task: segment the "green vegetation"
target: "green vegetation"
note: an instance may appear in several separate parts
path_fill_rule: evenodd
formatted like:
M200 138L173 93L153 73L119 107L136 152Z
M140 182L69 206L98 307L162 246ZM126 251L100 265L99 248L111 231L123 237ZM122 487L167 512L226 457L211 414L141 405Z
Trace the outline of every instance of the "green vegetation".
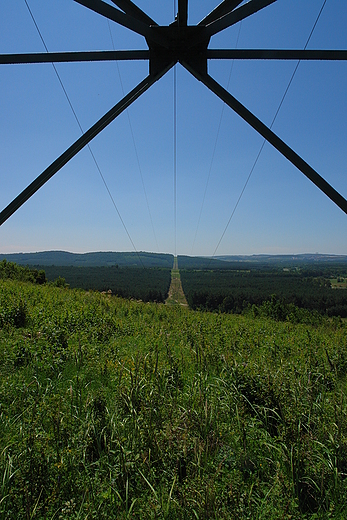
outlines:
M341 289L347 289L347 276L343 277L344 276L338 276L337 278L333 278L330 280L332 288Z
M303 269L260 269L236 270L232 269L224 270L180 270L182 285L191 309L239 313L247 312L251 309L264 315L274 316L273 311L276 305L278 319L293 319L297 321L306 320L308 316L307 310L323 316L339 316L343 318L347 317L347 290L343 290L340 283L341 290L334 290L331 285L331 273L337 271L337 267L321 267L317 268L311 267ZM345 266L341 270L345 272ZM274 305L270 305L272 301Z
M178 256L178 261L181 269L210 269L257 270L264 271L278 269L293 269L321 271L322 272L329 270L338 272L344 271L347 277L347 256L343 255L322 255L318 254L280 255L231 255L212 257L202 257Z
M22 267L12 262L8 262L5 258L4 260L0 262L0 279L10 279L14 280L30 282L38 284L42 284L46 283L46 278L44 270L31 269L27 267Z
M229 263L225 261L211 258L201 257L193 257L182 255L178 255L178 263L181 269L225 269L229 268ZM231 264L230 264L231 268L236 268Z
M171 278L169 269L125 267L107 267L103 266L97 267L45 266L45 272L48 280L53 282L58 279L62 279L72 288L78 288L86 290L103 291L111 291L115 295L126 298L133 298L148 301L164 302L168 294Z
M11 279L42 284L48 282L58 287L67 287L104 292L109 291L113 294L126 298L132 298L144 301L164 302L168 295L171 277L170 269L154 268L121 267L117 265L113 267L84 267L62 266L46 266L44 271L40 265L38 269L29 266L22 267L5 259L0 264L0 279Z
M205 519L343 519L347 517L347 405L346 385L347 367L347 326L338 320L314 326L227 314L193 312L187 308L129 301L101 294L5 279L0 282L0 518L5 519Z

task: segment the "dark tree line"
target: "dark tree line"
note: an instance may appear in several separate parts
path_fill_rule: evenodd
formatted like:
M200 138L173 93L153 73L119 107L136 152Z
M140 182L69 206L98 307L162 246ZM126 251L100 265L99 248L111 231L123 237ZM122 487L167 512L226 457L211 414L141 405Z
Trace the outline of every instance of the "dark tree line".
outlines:
M18 265L3 259L0 263L0 279L9 279L40 284L48 282L59 287L67 287L104 292L111 291L112 294L125 298L132 298L144 301L164 302L167 297L171 280L171 270L158 268L106 267L84 267L62 266L45 266L45 270L40 266L31 267Z
M305 272L301 273L277 271L270 272L250 271L196 271L182 270L181 275L182 286L191 308L212 311L241 313L253 306L261 307L266 302L275 301L278 309L280 301L284 315L295 308L308 310L317 312L321 315L347 317L347 290L340 290L332 289L330 282L327 277L323 276L324 272L319 275L314 271L310 273ZM285 311L285 306L292 306Z
M112 291L112 294L125 298L132 298L141 300L146 302L149 301L164 302L167 297L171 279L171 269L151 268L121 267L116 266L110 267L83 267L61 266L46 266L45 270L48 280L52 281L62 279L72 288L80 288L85 290L108 291Z

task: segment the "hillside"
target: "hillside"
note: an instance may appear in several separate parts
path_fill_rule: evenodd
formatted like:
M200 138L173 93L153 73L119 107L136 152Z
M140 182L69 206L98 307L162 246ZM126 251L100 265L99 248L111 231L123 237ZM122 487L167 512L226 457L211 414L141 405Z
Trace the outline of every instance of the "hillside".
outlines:
M101 294L0 279L0 466L1 484L0 517L10 519L92 518L105 519L147 518L168 519L318 519L347 517L347 411L346 386L347 364L347 328L339 319L325 322L314 327L241 316L194 312L180 306L168 306L133 302Z
M347 255L333 255L314 253L316 254L307 254L275 255L268 255L264 254L247 256L247 255L236 255L215 256L216 259L228 262L246 262L254 264L260 264L264 265L269 264L295 265L336 263L337 264L347 264Z
M20 265L41 266L63 266L86 267L111 266L142 267L159 267L171 269L173 264L173 255L168 254L141 252L92 252L80 254L61 251L45 251L47 252L25 253L0 254L0 261L4 259L11 262L14 262Z
M48 251L44 252L0 254L0 261L5 260L22 265L46 267L51 266L96 267L102 266L109 267L118 265L120 267L149 267L172 268L174 258L172 254L143 252L92 252L80 254L62 251ZM213 258L182 255L178 256L179 269L254 269L313 266L347 266L347 256L339 255L305 254L295 255L233 255L217 256Z

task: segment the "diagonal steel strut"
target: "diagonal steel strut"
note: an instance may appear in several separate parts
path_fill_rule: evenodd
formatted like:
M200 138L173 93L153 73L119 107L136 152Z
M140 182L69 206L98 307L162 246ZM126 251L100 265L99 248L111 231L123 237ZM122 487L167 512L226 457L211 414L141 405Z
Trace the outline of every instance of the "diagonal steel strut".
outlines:
M278 0L250 0L242 5L242 0L225 0L208 15L196 26L187 26L188 8L188 0L178 0L178 13L177 20L169 26L159 26L130 0L111 0L120 10L102 0L73 0L76 2L109 19L145 37L149 50L36 53L0 55L0 64L120 60L121 59L150 59L150 75L144 80L108 112L60 156L0 213L0 225L6 220L46 182L126 108L174 65L178 61L189 71L227 104L280 152L347 214L347 201L295 152L245 107L207 74L207 59L234 59L347 60L347 50L312 50L248 49L208 49L210 37L277 1Z
M263 123L243 105L208 74L201 74L199 70L195 70L189 63L183 63L183 65L194 77L200 81L231 108L271 144L323 192L343 211L347 214L347 200L341 195L323 178L307 163L269 128Z
M157 25L155 21L150 18L149 16L130 0L112 0L112 2L125 12L125 13L130 15L142 22L147 24L148 25Z
M101 118L86 132L78 139L45 170L26 188L0 213L0 226L18 209L56 173L66 164L95 137L149 88L167 72L173 66L173 62L155 75L150 74L119 102Z
M161 45L167 44L167 42L162 35L160 38L157 33L153 33L152 27L145 23L119 10L107 3L101 0L74 0L74 1L107 18L143 36L152 40Z
M200 21L198 25L202 25L204 26L231 12L232 11L240 4L241 4L243 0L225 0L220 4L204 18Z
M101 0L74 0L75 2L80 4L97 13L139 34L146 36L149 26L127 14Z
M205 27L209 37L229 27L246 18L277 1L278 0L252 0L238 8L222 17L214 21Z

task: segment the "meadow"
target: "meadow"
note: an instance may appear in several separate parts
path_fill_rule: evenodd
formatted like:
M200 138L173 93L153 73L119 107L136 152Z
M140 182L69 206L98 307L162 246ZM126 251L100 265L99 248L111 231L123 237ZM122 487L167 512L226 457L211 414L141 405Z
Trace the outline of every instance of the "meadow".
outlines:
M5 519L291 519L345 519L347 515L347 410L346 387L347 359L347 327L339 318L324 319L315 326L275 320L271 318L193 311L183 307L131 301L98 293L6 279L0 282L0 518Z

